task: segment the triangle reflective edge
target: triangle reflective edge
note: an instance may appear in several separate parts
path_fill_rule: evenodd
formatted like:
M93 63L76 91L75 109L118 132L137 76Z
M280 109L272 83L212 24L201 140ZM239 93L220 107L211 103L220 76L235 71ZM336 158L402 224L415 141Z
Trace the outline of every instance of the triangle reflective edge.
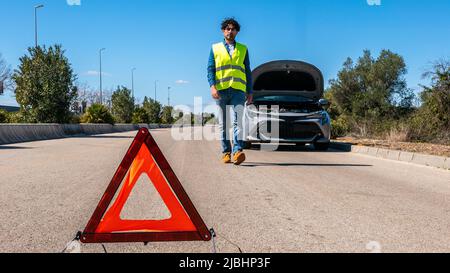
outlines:
M155 242L184 241L210 241L212 237L210 232L182 185L169 163L161 151L153 137L147 128L141 128L138 133L117 170L115 174L80 238L81 242L88 244L91 243L123 243L144 242L142 243ZM195 231L130 231L97 233L97 231L117 192L122 184L134 161L138 155L144 144L153 158L162 175L165 179L167 184L170 188L194 226Z

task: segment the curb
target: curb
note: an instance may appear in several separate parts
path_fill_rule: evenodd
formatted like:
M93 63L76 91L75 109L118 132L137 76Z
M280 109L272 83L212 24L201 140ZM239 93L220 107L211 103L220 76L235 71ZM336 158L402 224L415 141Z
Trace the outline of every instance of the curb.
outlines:
M409 152L379 148L374 147L362 146L357 146L347 143L332 142L330 146L331 148L343 151L362 154L384 159L392 160L402 162L410 163L425 166L435 167L441 169L450 170L450 158L448 157L436 156Z

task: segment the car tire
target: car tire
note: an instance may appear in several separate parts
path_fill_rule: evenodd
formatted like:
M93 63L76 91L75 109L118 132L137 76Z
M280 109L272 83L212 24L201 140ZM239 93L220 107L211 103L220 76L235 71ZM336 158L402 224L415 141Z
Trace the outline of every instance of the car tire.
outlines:
M327 151L330 147L330 143L314 143L314 146L315 150L320 151Z

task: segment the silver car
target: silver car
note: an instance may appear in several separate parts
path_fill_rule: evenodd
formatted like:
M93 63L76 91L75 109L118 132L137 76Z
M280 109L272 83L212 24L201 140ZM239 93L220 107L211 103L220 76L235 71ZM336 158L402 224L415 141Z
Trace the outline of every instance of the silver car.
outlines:
M326 110L329 106L329 102L322 98L324 94L324 80L322 72L316 67L308 63L297 61L275 61L262 65L253 71L254 104L246 106L244 113L244 137L246 149L250 147L252 143L289 143L301 146L312 143L316 150L326 150L330 147L331 131L331 119Z

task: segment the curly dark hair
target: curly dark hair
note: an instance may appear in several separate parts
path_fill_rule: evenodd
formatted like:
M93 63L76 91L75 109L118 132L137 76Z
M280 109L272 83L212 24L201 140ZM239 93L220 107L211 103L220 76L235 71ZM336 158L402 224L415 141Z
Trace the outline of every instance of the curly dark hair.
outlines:
M222 21L221 25L221 29L224 30L230 25L233 25L235 29L239 32L241 29L241 27L237 20L234 18L226 18Z

